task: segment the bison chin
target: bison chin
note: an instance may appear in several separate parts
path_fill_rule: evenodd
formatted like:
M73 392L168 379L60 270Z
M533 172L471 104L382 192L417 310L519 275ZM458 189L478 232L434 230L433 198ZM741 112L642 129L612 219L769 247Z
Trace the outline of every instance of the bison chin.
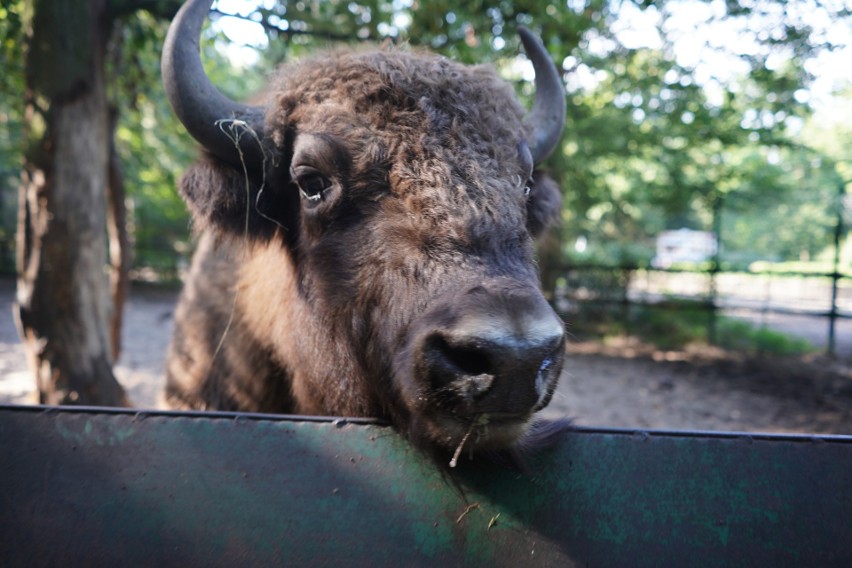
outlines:
M460 448L471 451L506 449L515 446L528 432L534 414L548 404L553 394L562 368L565 344L563 324L547 303L537 288L508 278L502 278L473 286L444 298L414 324L407 348L402 351L396 362L397 375L411 378L402 385L402 399L410 413L408 428L410 438L419 445L457 454Z

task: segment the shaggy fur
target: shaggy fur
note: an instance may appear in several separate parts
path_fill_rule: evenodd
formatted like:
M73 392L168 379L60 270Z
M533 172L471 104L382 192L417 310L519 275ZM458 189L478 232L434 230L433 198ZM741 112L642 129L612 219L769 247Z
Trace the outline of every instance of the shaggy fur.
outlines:
M380 417L388 419L418 444L448 449L456 446L473 418L458 415L422 374L423 338L457 324L476 295L485 295L489 308L506 320L549 310L540 294L531 241L558 213L561 199L554 183L534 173L525 141L524 112L511 89L487 66L466 67L435 55L393 49L327 54L284 67L269 89L266 134L272 150L266 172L250 172L250 188L243 173L208 156L188 170L180 187L202 237L176 316L176 329L168 360L167 400L173 407ZM477 426L474 447L503 447L524 434L523 423L505 428ZM330 185L313 201L299 194L317 173ZM547 394L534 410L548 402L563 358L559 352L547 373ZM526 393L522 386L508 388L493 404L510 404Z

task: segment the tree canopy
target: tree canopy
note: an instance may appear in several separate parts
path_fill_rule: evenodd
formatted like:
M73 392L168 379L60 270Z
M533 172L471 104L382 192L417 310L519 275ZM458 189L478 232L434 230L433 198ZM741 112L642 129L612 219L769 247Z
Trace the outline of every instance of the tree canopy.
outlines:
M791 3L780 0L644 0L539 2L516 0L462 3L441 0L295 1L251 3L221 0L214 7L220 16L207 30L202 48L210 76L231 97L246 97L261 88L266 77L277 64L321 47L368 42L405 42L469 62L493 63L524 97L531 97L530 68L519 54L516 25L526 25L538 32L565 73L568 120L561 146L546 165L563 187L565 204L560 234L564 254L584 260L649 260L657 233L672 228L712 229L714 212L720 212L725 252L731 260L794 259L817 256L830 244L839 186L849 182L852 172L848 151L852 130L845 121L826 121L812 94L815 60L849 48L852 26L849 5L810 0ZM124 166L136 265L167 272L176 269L191 247L186 213L175 191L177 178L197 151L167 106L159 80L159 52L174 2L140 2L151 9L122 14L108 49L109 95L120 112L115 141ZM23 68L28 2L18 0L0 7L0 47L4 71L0 86L0 240L9 249L14 229L16 176L20 168ZM581 255L572 247L579 236L591 244ZM832 100L849 102L849 87Z

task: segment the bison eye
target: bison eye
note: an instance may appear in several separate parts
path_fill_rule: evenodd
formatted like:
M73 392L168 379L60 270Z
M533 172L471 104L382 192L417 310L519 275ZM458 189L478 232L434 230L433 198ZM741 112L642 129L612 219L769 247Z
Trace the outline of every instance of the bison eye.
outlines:
M297 178L296 182L300 190L302 197L307 200L309 204L316 204L323 200L324 194L332 185L331 181L326 177L318 173L308 173Z
M523 192L524 197L528 200L530 199L530 195L533 184L533 179L530 175L525 181L521 176L515 175L513 179L514 184Z

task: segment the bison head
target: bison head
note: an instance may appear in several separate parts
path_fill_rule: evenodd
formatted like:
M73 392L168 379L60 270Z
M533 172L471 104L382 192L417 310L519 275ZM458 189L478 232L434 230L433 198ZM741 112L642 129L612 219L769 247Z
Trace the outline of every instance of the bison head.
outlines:
M229 358L245 358L218 379L220 391L244 382L243 410L262 408L306 414L375 416L387 418L421 447L453 449L465 439L472 450L508 447L526 434L532 415L549 403L562 367L564 344L563 324L541 295L532 240L558 212L561 200L556 186L534 168L552 151L560 136L564 119L564 95L559 75L539 40L523 28L518 31L536 72L536 98L530 114L524 111L510 87L487 66L468 67L431 54L393 47L325 53L282 68L257 107L235 103L219 93L202 71L197 41L210 1L187 2L171 26L163 56L164 85L177 116L208 154L184 176L182 191L198 227L235 251L214 273L195 270L193 278L215 289L224 271L236 275L216 293L234 298L228 342L241 340ZM219 365L211 362L201 376L173 379L188 392L193 381L201 399L213 389L208 384ZM264 390L260 369L277 380L277 387ZM208 358L220 338L204 329L195 332L209 337ZM251 400L280 395L278 406ZM268 359L261 368L248 359L253 357ZM191 407L217 406L210 398Z

